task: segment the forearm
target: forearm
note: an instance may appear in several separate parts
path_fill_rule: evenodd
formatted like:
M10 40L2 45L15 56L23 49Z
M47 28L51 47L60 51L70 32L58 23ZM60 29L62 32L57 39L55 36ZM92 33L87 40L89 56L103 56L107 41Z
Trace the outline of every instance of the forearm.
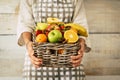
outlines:
M25 45L26 45L30 42L32 41L32 34L29 32L24 32L22 35L22 36L24 40Z
M83 43L87 42L84 40L86 39L81 38L80 37L80 42Z
M31 62L36 68L40 67L42 63L42 59L37 58L34 54L34 51L32 47L32 41L31 43L32 39L32 34L29 32L25 32L21 34L23 35L22 36L24 40L28 54Z
M81 47L85 50L85 48L86 40L82 38L80 38L80 43Z

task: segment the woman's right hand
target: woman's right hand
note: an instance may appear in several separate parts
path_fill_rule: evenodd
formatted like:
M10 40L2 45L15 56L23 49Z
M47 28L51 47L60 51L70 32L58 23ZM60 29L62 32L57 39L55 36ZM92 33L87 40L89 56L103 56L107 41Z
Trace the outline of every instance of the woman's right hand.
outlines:
M30 40L26 45L26 46L28 53L29 56L32 64L37 68L39 68L40 67L42 63L42 59L40 59L34 56L34 51L32 47L33 44Z

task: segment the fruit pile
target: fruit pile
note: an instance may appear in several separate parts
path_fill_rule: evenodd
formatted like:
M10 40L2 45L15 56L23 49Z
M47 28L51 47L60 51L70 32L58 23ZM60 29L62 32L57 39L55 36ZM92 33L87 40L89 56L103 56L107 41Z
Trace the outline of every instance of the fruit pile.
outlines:
M40 43L43 42L58 43L74 43L78 41L79 37L79 35L87 37L88 35L86 29L80 25L75 23L67 23L65 24L64 22L60 22L59 19L55 18L47 18L47 23L37 23L35 30L35 34L36 38L35 37L36 42Z

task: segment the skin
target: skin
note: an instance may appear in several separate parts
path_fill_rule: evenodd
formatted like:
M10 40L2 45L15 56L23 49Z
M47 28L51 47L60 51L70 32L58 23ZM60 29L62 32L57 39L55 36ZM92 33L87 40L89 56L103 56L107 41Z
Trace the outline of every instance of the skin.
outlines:
M22 35L23 38L25 43L28 54L33 65L37 68L39 68L42 63L42 59L40 59L34 56L34 52L32 46L33 42L32 44L31 37L31 33L29 32L24 32ZM80 41L81 48L78 52L78 55L76 56L71 56L71 62L73 66L74 67L75 67L79 66L82 60L84 53L85 49L85 45L83 44L85 44L85 40L81 38Z

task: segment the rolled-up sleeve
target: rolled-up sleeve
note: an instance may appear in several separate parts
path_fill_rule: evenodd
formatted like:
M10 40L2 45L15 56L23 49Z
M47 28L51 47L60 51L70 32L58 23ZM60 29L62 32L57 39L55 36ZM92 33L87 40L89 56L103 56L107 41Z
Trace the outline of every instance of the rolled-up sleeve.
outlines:
M77 23L83 26L84 28L85 26L85 30L86 29L88 33L88 37L87 38L83 36L81 36L79 37L85 39L86 43L86 52L88 52L92 49L91 48L89 37L89 30L87 22L86 14L84 6L83 0L77 0L74 14L73 21L75 23Z
M23 44L24 46L24 41L22 37L22 33L25 32L33 32L33 31L35 24L33 17L32 10L32 1L30 0L20 0L20 7L18 19L17 31L17 35L18 45L22 46Z

